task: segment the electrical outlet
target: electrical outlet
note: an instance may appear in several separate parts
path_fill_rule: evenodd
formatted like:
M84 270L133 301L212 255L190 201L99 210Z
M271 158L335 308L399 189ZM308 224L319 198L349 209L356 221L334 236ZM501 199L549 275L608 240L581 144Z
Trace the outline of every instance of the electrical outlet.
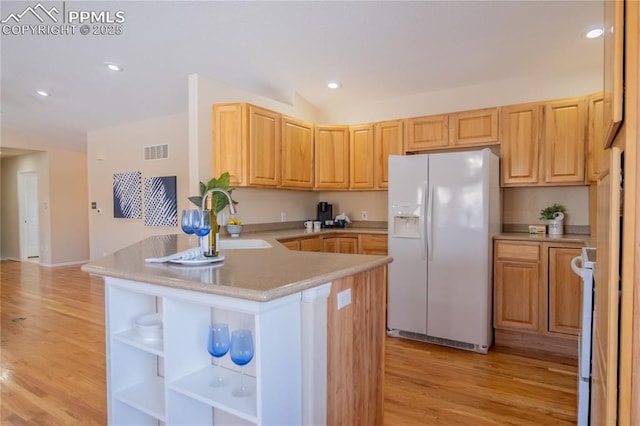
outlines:
M285 211L281 211L280 214L280 220L281 222L285 222L287 218L286 212Z
M350 304L351 304L351 289L349 288L337 294L337 309L341 309Z
M362 211L361 214L361 219L365 221L368 220L368 215L367 211Z

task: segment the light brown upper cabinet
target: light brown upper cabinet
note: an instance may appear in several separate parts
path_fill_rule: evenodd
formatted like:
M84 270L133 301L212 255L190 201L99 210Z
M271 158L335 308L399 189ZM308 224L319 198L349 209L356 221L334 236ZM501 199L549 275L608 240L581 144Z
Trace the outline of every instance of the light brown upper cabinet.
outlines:
M437 115L411 118L407 120L408 131L405 152L415 152L446 149L450 148L482 146L495 144L499 143L498 135L499 123L499 108L486 108L484 109L458 112L445 115Z
M281 121L282 125L281 136L281 163L282 167L281 176L281 183L283 188L304 189L313 189L313 161L314 157L313 152L314 148L313 143L313 124L302 121L289 117L283 116Z
M315 188L324 189L349 189L349 126L321 126L319 125L315 127Z
M271 111L248 104L240 103L238 104L218 104L213 106L213 153L214 175L218 175L228 170L231 176L231 186L257 186L274 187L280 185L280 115Z
M247 116L248 110L245 104L219 104L213 105L213 172L215 177L225 172L230 172L230 184L233 186L243 186L247 184L247 170L248 152L247 135L248 131L247 124Z
M625 0L610 0L604 2L604 65L603 70L604 78L603 85L604 93L603 100L604 104L603 117L603 148L607 148L611 145L624 118L623 104L624 88L623 76L624 60L624 19Z
M479 110L466 111L455 113L449 115L449 139L451 147L462 146L490 145L499 143L498 136L498 108L487 108Z
M587 106L586 99L581 97L538 103L523 104L503 107L501 114L501 144L502 170L501 177L503 186L527 186L580 185L585 183L585 157Z
M388 159L389 155L403 155L404 129L404 122L401 120L391 120L374 124L374 157L375 161L374 166L375 187L379 189L388 188L389 177L388 174Z
M500 128L501 138L501 176L503 186L516 185L533 185L538 183L540 140L540 125L543 107L539 104L522 104L511 106L503 107L501 111L501 124Z
M606 158L604 150L603 110L604 108L603 93L601 92L588 96L588 129L587 138L588 142L587 163L587 178L588 182L593 183L597 182L597 179L600 172L605 170L606 166L605 162Z
M251 105L249 105L249 154L250 158L249 169L249 184L259 186L278 186L280 182L280 115L274 112Z
M349 145L350 149L349 176L349 187L353 189L374 189L374 126L370 124L351 126L349 130Z
M587 111L587 105L584 97L549 102L545 104L545 120L543 149L544 147L544 174L545 184L585 184L585 146Z
M449 144L449 133L448 131L449 119L448 115L435 115L429 116L411 118L407 120L407 124L408 130L405 149L406 152L412 152L447 148Z

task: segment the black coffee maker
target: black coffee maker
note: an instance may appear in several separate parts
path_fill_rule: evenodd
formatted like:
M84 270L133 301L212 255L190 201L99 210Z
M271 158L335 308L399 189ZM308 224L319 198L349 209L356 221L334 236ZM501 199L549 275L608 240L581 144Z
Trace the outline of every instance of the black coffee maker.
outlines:
M322 228L332 228L334 224L333 222L332 205L326 202L319 202L317 208L317 218L321 223Z

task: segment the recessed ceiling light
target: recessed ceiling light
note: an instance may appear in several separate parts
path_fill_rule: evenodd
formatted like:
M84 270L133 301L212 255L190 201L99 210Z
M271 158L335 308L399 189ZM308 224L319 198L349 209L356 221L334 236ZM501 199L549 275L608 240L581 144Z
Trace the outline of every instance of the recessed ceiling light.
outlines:
M589 28L586 34L586 37L590 39L597 38L603 35L604 31L602 27L600 26L597 26Z
M335 81L330 81L327 83L327 87L331 89L337 89L341 87L341 85L339 82Z
M120 66L114 63L105 63L105 65L109 70L118 72L123 71L123 68Z
M43 97L47 97L51 95L47 92L43 90L36 90L36 94L37 94Z

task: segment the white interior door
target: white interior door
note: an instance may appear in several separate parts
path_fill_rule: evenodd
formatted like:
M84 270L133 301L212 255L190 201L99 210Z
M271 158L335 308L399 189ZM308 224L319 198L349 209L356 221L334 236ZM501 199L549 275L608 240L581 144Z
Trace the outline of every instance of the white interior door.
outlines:
M25 261L30 258L39 256L39 233L38 210L38 179L37 172L19 172L18 187L20 203L19 207L20 227L21 260Z

